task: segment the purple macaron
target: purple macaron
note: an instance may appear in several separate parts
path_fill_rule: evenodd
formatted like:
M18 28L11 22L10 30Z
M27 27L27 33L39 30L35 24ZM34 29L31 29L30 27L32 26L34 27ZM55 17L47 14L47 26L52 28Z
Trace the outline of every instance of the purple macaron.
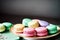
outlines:
M50 24L46 21L40 20L39 22L40 26L45 27L49 25Z

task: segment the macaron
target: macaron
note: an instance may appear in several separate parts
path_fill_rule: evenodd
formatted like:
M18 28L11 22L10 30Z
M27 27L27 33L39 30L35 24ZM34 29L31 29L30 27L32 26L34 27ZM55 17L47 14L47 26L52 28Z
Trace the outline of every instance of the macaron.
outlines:
M54 34L58 32L57 27L56 25L51 24L46 27L48 30L49 34Z
M35 20L33 20L28 23L28 27L32 28L36 28L39 27L39 22Z
M24 18L22 21L22 23L24 26L28 26L28 23L32 20L28 18Z
M46 21L40 20L39 22L40 26L45 27L49 25L50 24Z
M24 36L31 37L35 36L36 34L36 33L34 28L24 28L23 32Z
M5 23L1 23L6 27L6 30L10 30L10 28L14 25L12 23L8 22L3 22Z
M3 24L0 24L0 32L4 32L6 28L5 27Z
M43 36L47 36L48 34L47 28L45 27L39 27L35 29L37 33L37 36L40 36L38 37Z
M17 33L23 33L23 30L25 26L22 24L16 24L12 27L15 28L13 30Z

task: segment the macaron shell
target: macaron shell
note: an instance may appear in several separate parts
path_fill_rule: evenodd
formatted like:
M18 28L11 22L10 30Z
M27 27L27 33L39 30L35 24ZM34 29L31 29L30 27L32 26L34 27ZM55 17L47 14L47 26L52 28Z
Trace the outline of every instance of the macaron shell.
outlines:
M23 29L24 27L24 25L22 24L16 24L12 27L17 28Z
M41 33L37 34L37 36L47 36L49 34L47 33Z
M43 27L39 27L35 29L37 32L47 32L47 28Z
M24 26L28 26L28 23L32 20L28 18L24 18L22 22L22 23Z
M57 26L53 25L48 25L46 28L49 30L57 30Z
M47 27L48 30L52 31L57 30L57 27L52 28L54 27Z
M50 31L49 34L54 34L58 32L59 31Z
M6 25L4 26L9 27L13 25L12 23L8 22L4 22L3 25Z
M50 24L46 21L40 20L39 23L42 27L45 27L49 25Z
M30 34L34 33L35 31L35 29L31 28L24 28L24 34L26 32Z

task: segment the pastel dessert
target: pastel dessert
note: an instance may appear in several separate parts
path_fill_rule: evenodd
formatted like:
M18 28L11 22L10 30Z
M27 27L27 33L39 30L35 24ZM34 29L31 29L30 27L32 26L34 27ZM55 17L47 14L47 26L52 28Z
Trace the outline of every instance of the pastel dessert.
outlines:
M23 32L24 36L31 37L35 36L36 34L36 33L34 28L24 28Z
M49 25L50 24L46 21L40 20L39 22L40 26L45 27Z
M22 33L24 28L24 25L22 24L15 24L13 27L15 32L18 33Z
M48 34L47 28L45 27L39 27L35 29L37 33L37 36L40 36L38 37L43 36L47 36Z
M51 24L45 28L49 29L48 30L49 34L52 34L57 33L58 29L57 31L57 26L52 24Z
M28 18L24 18L22 22L22 23L24 26L28 26L28 23L32 20Z
M3 24L0 24L0 32L4 32L6 28L5 27Z
M32 28L36 28L40 26L39 25L38 21L34 20L33 20L28 23L28 27Z
M10 28L14 25L12 23L8 22L3 22L5 23L1 23L6 27L6 30L10 30Z

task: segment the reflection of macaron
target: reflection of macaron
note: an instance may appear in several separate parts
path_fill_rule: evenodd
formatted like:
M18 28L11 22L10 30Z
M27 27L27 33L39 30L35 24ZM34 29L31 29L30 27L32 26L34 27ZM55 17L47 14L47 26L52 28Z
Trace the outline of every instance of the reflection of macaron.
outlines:
M19 33L23 32L24 26L23 24L15 24L13 27L15 32Z
M0 32L4 32L5 30L5 26L2 24L0 24Z
M28 18L24 18L22 22L22 23L24 26L28 26L28 23L32 20Z
M48 35L48 32L46 27L40 27L35 29L37 33L37 36L44 36Z
M28 23L28 27L32 28L36 28L40 26L39 25L38 21L33 20Z
M51 24L46 27L48 30L49 34L53 34L57 32L58 30L57 31L57 26L52 24Z
M24 30L23 34L26 36L30 37L35 36L35 32L36 33L34 28L24 28L23 32Z
M13 24L9 22L4 22L3 24L6 28L6 30L10 30L10 28L11 28Z
M39 23L42 27L45 27L49 25L50 24L46 21L40 20Z

